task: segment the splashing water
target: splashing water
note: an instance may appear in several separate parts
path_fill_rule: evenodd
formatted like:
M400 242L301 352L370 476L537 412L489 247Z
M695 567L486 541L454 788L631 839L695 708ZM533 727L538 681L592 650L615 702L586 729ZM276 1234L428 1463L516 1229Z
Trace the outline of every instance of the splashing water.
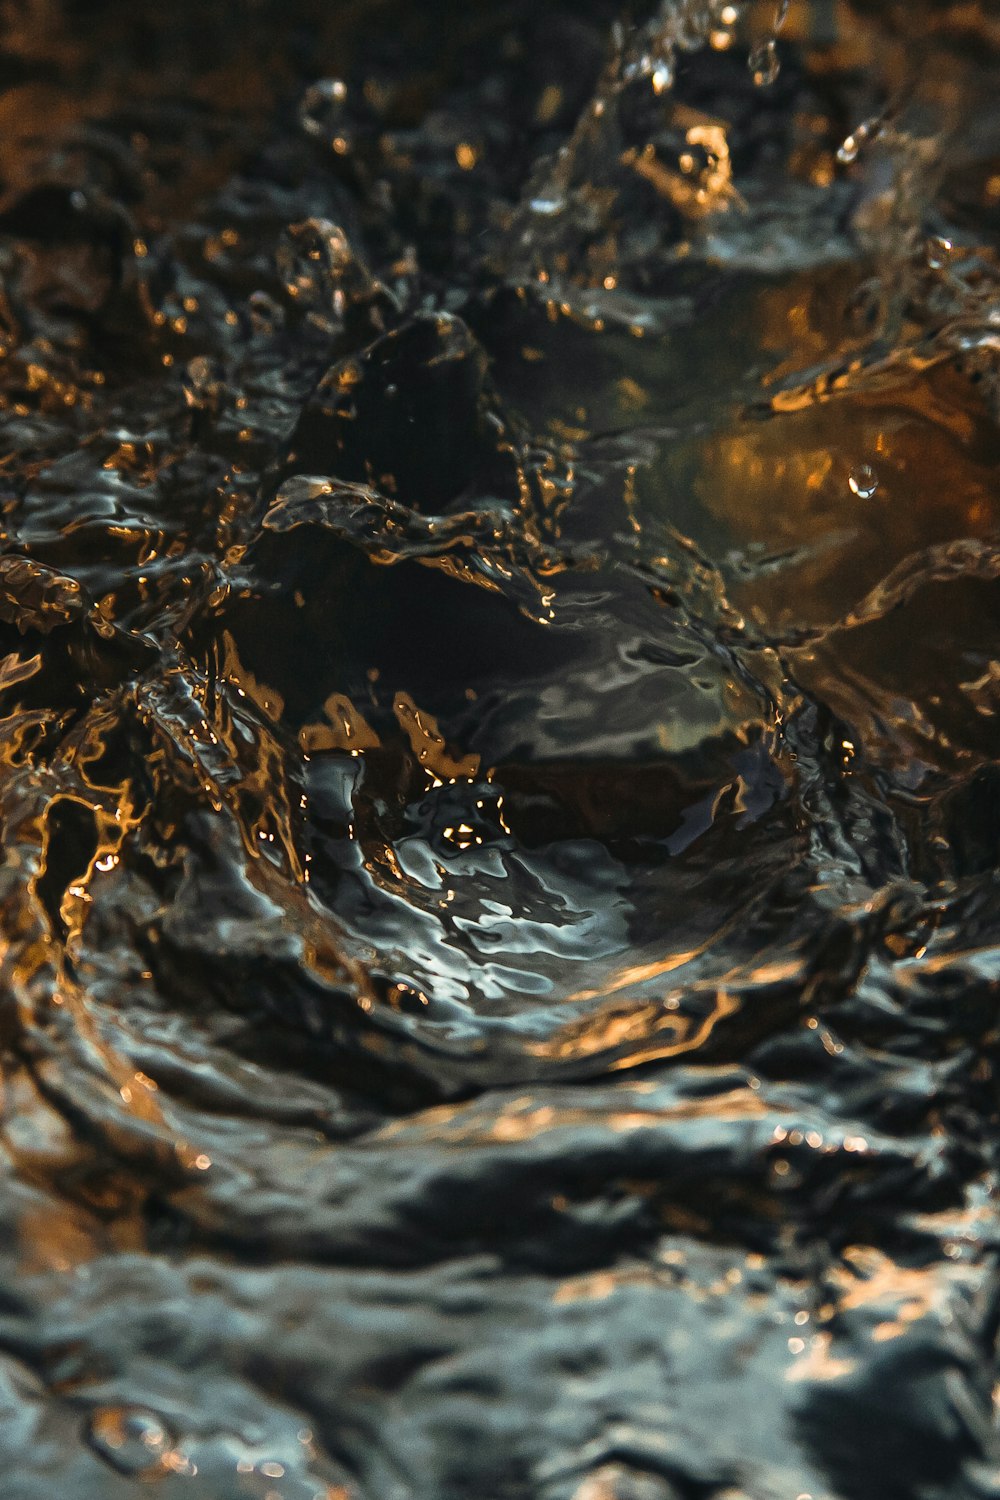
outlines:
M5 128L0 154L0 393L4 414L0 629L3 988L3 1483L12 1500L317 1500L989 1500L1000 1468L995 1422L1000 588L1000 31L989 5L681 2L470 6L305 0L120 5L53 0L4 8Z

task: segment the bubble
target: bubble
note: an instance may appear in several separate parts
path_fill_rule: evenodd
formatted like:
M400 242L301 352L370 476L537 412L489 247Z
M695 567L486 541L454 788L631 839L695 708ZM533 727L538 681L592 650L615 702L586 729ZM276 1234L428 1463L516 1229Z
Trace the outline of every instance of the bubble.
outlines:
M875 494L879 483L878 478L874 470L870 465L862 464L852 469L849 478L849 486L853 493L862 499L870 499Z
M780 74L780 61L777 54L776 41L772 38L752 48L749 55L748 64L755 86L764 87L772 85Z
M166 1428L154 1413L140 1407L110 1406L94 1410L88 1425L87 1439L92 1449L115 1469L124 1474L137 1475L161 1467L165 1457L171 1450L172 1440Z

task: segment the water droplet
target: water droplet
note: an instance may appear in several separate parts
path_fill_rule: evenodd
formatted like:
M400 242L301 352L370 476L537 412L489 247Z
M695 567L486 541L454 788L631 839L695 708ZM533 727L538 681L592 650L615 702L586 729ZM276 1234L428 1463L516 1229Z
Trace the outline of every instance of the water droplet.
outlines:
M655 94L661 95L670 89L674 80L674 71L672 62L663 59L652 74L652 84Z
M300 102L298 113L299 123L304 132L314 138L332 142L339 139L346 139L343 127L347 88L341 79L324 79L316 82L306 90Z
M340 331L348 306L371 297L375 287L371 274L355 254L343 230L328 220L312 218L289 227L282 236L276 256L277 267L289 295L314 323L331 332Z
M171 1448L171 1438L166 1428L155 1414L143 1408L110 1405L94 1411L88 1424L88 1442L95 1452L120 1473L134 1475L161 1467L162 1461Z
M624 82L629 83L641 78L649 77L654 73L656 66L653 56L648 52L642 52L637 56L631 57L625 61L622 72Z
M866 463L853 468L849 476L849 486L853 493L862 499L871 499L878 487L878 478L873 468Z
M545 216L552 216L560 212L565 206L565 201L563 197L558 195L544 195L532 199L530 206L534 213Z
M771 86L779 76L781 64L777 54L776 41L772 38L752 48L748 60L748 66L753 77L754 84L759 87Z
M926 251L926 258L928 266L932 269L942 269L948 262L954 251L954 245L951 240L943 236L932 236L927 240Z
M837 152L837 159L843 166L854 162L863 148L872 140L876 139L880 131L882 123L877 117L862 122L845 138Z

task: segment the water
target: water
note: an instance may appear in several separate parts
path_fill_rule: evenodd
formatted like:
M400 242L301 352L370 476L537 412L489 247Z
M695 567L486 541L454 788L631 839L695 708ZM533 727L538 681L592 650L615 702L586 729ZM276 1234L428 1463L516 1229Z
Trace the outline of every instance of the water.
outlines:
M853 494L863 499L871 499L875 494L878 487L878 478L874 469L869 464L863 464L851 470L849 478L849 485Z
M992 5L675 3L468 7L304 0L164 6L25 2L5 10L0 216L3 551L0 560L4 985L0 1495L11 1500L317 1500L985 1500L1000 1493L995 1423L998 870L1000 29Z

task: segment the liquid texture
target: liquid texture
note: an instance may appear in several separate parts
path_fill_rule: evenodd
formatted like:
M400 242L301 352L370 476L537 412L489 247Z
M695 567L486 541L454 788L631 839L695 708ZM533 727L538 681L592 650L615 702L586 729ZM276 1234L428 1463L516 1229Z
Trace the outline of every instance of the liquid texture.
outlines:
M1000 1494L994 1418L1000 960L1000 22L993 4L799 0L789 4L537 2L11 0L3 8L0 156L2 1175L0 1179L0 1496L30 1500L987 1500Z

